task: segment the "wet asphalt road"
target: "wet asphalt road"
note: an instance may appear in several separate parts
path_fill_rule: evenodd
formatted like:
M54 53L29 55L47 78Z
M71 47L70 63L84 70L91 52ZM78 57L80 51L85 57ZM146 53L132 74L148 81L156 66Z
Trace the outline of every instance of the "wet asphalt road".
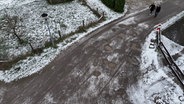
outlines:
M120 101L126 104L132 104L126 92L127 88L137 82L141 76L141 72L139 71L141 48L147 35L152 31L152 27L157 24L165 21L169 18L184 10L184 0L170 0L163 4L161 13L159 14L157 18L153 18L153 16L149 16L147 10L131 16L126 16L118 19L104 26L89 34L79 42L74 44L62 53L52 62L47 66L40 72L29 77L7 84L0 82L0 100L1 104L58 104L110 104L114 101ZM129 18L133 18L134 22L133 22L128 25L122 22Z
M162 32L165 36L171 40L172 40L181 45L184 46L184 40L183 42L184 38L184 18L182 18L182 19L178 21L174 24Z

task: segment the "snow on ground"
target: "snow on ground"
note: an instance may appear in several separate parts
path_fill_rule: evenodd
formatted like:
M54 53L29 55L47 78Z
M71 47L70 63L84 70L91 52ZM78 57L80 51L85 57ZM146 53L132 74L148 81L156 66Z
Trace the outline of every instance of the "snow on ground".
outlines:
M113 59L118 56L118 53L112 53L114 54L110 55L107 57L108 61L112 62Z
M161 61L161 57L158 55L158 51L156 49L156 45L155 43L155 48L149 48L151 43L151 39L156 39L156 32L152 31L148 36L146 40L142 49L142 53L141 58L142 62L140 68L142 72L143 76L140 77L140 79L137 84L131 86L127 91L131 100L136 104L151 104L155 103L162 104L183 104L184 102L183 97L184 99L184 93L180 86L179 86L173 81L173 77L169 76L168 77L168 72L172 71L167 67L163 65ZM174 55L181 52L184 48L184 47L177 44L163 36L162 35L161 39L172 56L173 55ZM179 19L184 16L184 11L170 19L161 25L162 30L163 29L167 29L166 28L174 23ZM182 55L176 61L176 65L177 63L182 70L183 70L184 64L184 55Z
M178 66L183 72L184 74L184 55L182 53L181 57L180 57L175 61Z
M9 8L10 7L11 8L13 6L21 6L21 5L30 3L35 1L37 0L0 0L0 10L1 10L5 8Z
M17 2L15 3L16 5L10 8L7 8L0 11L0 17L4 15L6 10L6 13L12 16L18 16L24 21L21 23L25 28L20 29L25 31L21 34L23 39L28 41L32 44L34 48L44 47L44 44L49 41L50 41L50 35L48 31L47 25L46 25L44 20L41 16L42 13L47 13L49 17L49 25L51 32L52 37L56 39L57 38L59 37L58 30L60 30L62 36L68 34L73 31L75 31L78 27L82 25L82 21L84 20L86 25L87 24L98 19L87 7L81 5L79 2L75 1L68 3L56 5L48 5L46 1L47 0L38 0L34 2L27 1L22 1L16 0ZM0 38L5 38L6 36L7 40L3 42L5 43L7 48L6 51L11 58L16 57L31 51L31 49L28 44L26 45L20 45L17 40L13 35L8 36L7 34L4 34L0 36ZM4 32L0 30L0 34ZM21 6L17 6L17 4L19 5Z
M161 41L163 41L163 43L167 49L170 54L173 55L174 55L183 50L184 47L176 43L162 35L161 37Z
M142 58L142 64L140 68L140 69L143 73L143 77L140 78L140 80L137 85L133 86L130 87L127 91L129 94L131 100L136 104L149 104L154 102L163 104L164 103L176 104L180 104L184 102L182 98L184 98L184 94L180 87L167 75L167 70L171 70L167 67L165 67L161 64L163 63L159 63L160 59L158 56L158 52L154 49L149 49L150 41L151 39L155 39L155 32L153 31L148 37L143 47ZM69 43L66 42L67 40L62 43L58 44L58 48L57 49L51 48L46 49L43 51L45 52L40 55L36 55L33 57L28 57L27 59L20 61L9 70L5 71L0 71L0 79L1 81L10 82L30 75L39 71L46 65L54 59L61 51L65 49L72 44L78 41L88 33L93 30L101 26L105 23L107 23L112 20L109 20L95 28L92 28L86 33L77 34L69 39L68 38ZM164 43L169 51L172 50L170 53L173 55L179 52L183 49L183 47L178 45L164 37L162 37ZM162 29L166 28L172 24L180 18L184 16L184 11L176 16L167 21L166 23L162 24ZM176 62L180 67L180 68L184 69L184 55L181 55L176 61ZM99 1L97 0L88 0L88 3L90 3L90 5L98 5L95 7L99 7L101 6ZM44 98L48 100L50 102L54 101L51 95L48 95ZM9 0L5 3L5 2L1 0L0 3L0 10L2 7L2 3L7 4L13 1ZM111 15L107 18L117 18L118 14L115 16ZM0 96L2 96L4 91L4 89L0 89ZM110 60L117 55L115 54L107 58ZM94 83L91 83L91 90L95 89L93 86ZM105 13L109 13L107 9L107 12L104 8ZM70 39L75 37L75 40ZM89 82L93 82L94 79L89 80L93 80ZM173 47L175 47L174 49L173 51ZM119 14L122 15L124 14ZM53 18L55 17L50 17Z
M56 104L58 102L55 102L53 97L52 94L48 93L47 93L44 98L44 102L41 103L44 104Z
M36 55L32 57L28 57L27 59L23 60L22 60L17 63L9 70L4 71L0 71L0 80L7 82L10 82L14 80L18 80L19 79L30 75L39 71L54 59L61 51L65 49L72 44L77 41L81 38L82 38L82 35L76 35L74 36L69 39L68 39L62 43L58 44L58 48L57 49L55 48L51 48L45 49L43 53L39 55ZM74 41L71 40L71 38L76 38L76 40ZM70 43L65 42L67 41L70 41Z
M120 24L129 25L137 23L135 22L135 18L133 17L131 17L119 23Z
M7 83L12 81L17 80L21 78L26 77L35 73L39 71L48 64L60 53L69 46L74 43L82 39L82 37L83 37L94 30L104 25L117 18L119 17L116 14L115 17L109 17L112 18L100 24L96 27L95 27L88 29L88 32L84 33L75 34L75 35L61 43L57 45L58 47L57 49L53 48L51 48L45 49L43 53L39 55L35 55L32 57L28 57L24 60L22 60L17 63L9 70L4 71L0 71L0 79L1 81L5 81ZM89 12L90 13L87 8L84 7L71 7L74 5L80 5L73 1L71 5L70 3L66 5L62 5L64 6L63 9L61 5L61 7L56 6L54 7L48 7L50 6L45 7L44 4L41 5L45 8L40 9L40 11L35 11L36 9L32 7L33 8L29 10L29 7L28 10L29 12L33 13L35 12L37 16L44 12L42 12L41 10L46 11L47 9L52 11L49 12L52 14L53 10L60 9L61 9L62 14L67 12L65 10L66 7L67 9L67 5L69 10L71 8L80 9L79 11L75 10L74 11L74 12L79 14L76 14L76 18L82 21L84 18L79 19L80 15L82 15L86 18L88 18L85 20L92 18L92 20L96 19L96 17L94 17L94 15L86 13L86 12ZM64 15L59 18L58 18L50 16L51 20L55 19L60 19L60 18L64 19L66 18L64 25L70 26L67 24L69 24L75 28L76 28L76 23L72 24L73 23L69 23L71 18L73 20L78 20L69 16L72 16L73 12L71 12L68 16ZM37 26L39 27L35 28L39 30L35 32L34 31L32 35L28 35L37 38L40 36L38 35L43 35L41 38L49 36L42 33L44 31L45 28L45 33L46 31L46 27L41 27ZM24 5L17 9L22 10L19 8L25 8L25 10L27 6L30 6L35 3L33 2L34 3ZM34 17L38 20L35 22L36 25L39 25L38 21L41 21L40 18L36 18L36 16ZM121 14L117 14L120 16L124 16L127 11L126 7L125 10L125 12L120 15ZM34 19L29 16L28 17L32 18L31 19L27 18L30 24L30 22L33 22L34 23L34 21L31 20ZM101 2L100 1L96 1L96 2L99 6L97 7L101 7L102 4L97 2ZM16 52L16 50L12 50L12 52ZM45 3L43 1L39 1L42 3L42 2ZM71 30L72 27L68 28ZM42 31L41 29L40 31L39 28L43 29ZM88 1L89 3L93 1ZM39 4L38 6L40 5L38 2L35 2ZM81 11L85 11L84 13ZM115 14L117 13L113 13L111 14ZM34 12L31 11L33 10ZM110 11L105 11L108 12ZM86 14L84 15L85 12Z
M11 3L13 0L0 0L0 4L2 5L6 5Z
M146 68L150 66L152 64L158 65L157 52L155 52L156 46L156 44L154 49L151 49L149 48L151 43L151 39L156 39L155 32L153 31L146 40L144 44L145 44L143 47L142 52L142 56L141 54L142 60L141 66L142 65L140 69L141 69L141 70ZM156 66L157 68L159 67L157 66Z
M149 25L145 23L142 23L138 24L138 27L145 29L148 29L149 27Z

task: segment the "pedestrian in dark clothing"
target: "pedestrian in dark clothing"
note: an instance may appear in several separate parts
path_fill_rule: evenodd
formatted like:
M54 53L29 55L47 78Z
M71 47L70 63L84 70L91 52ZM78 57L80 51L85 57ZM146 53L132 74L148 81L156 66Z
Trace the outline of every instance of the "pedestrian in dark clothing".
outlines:
M157 16L161 9L161 6L159 4L157 7L156 5L155 16L153 17L157 17Z
M152 13L155 9L155 4L154 3L149 6L150 12L150 16Z

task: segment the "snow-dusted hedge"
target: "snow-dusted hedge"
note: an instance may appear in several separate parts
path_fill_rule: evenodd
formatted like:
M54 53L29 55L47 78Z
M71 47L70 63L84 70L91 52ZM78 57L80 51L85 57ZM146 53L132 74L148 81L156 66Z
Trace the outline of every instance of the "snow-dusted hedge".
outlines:
M72 0L46 0L51 4L56 4L65 2L74 1Z
M124 10L125 0L101 0L105 5L117 12L124 12Z

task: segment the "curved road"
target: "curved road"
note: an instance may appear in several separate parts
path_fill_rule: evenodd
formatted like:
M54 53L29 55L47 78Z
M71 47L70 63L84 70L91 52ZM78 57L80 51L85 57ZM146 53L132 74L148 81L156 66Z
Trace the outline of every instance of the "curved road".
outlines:
M125 104L131 104L131 102L126 91L127 88L137 82L142 73L139 71L141 48L147 35L152 31L152 27L157 24L165 21L171 17L179 13L184 10L184 0L170 0L162 5L162 9L160 13L157 18L148 15L148 10L132 15L126 16L118 19L104 26L89 34L79 42L70 47L62 53L52 62L47 66L40 72L29 77L7 84L0 82L0 103L3 104L98 104L110 104L114 101L120 101ZM133 21L127 21L129 20L135 20ZM126 25L125 22L129 22Z

